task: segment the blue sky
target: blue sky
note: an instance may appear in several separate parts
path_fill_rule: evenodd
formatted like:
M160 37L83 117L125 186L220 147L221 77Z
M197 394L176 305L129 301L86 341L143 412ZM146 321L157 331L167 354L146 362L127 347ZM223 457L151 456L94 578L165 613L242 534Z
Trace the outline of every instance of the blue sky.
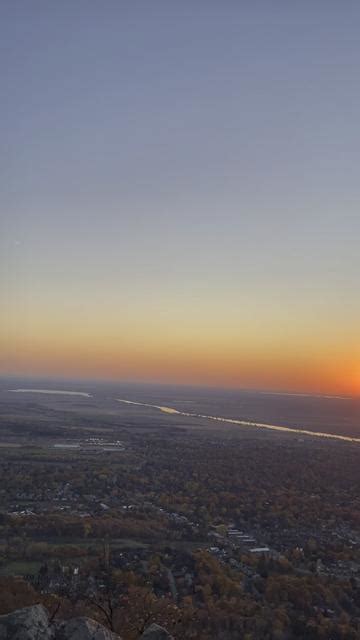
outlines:
M161 331L164 313L173 327L176 315L196 313L198 323L207 323L212 306L231 307L235 326L249 312L248 324L259 313L268 313L268 323L259 324L259 338L279 325L279 316L289 318L294 336L308 335L312 321L317 338L325 330L327 347L345 333L353 345L360 312L358 291L360 218L359 141L360 86L358 82L360 7L356 2L143 2L39 2L11 0L1 3L1 157L2 281L9 311L9 326L21 313L23 322L16 330L32 339L37 317L83 306L91 314L94 300L103 304L104 314L141 313L150 306L153 331ZM227 316L222 312L214 328L214 340L227 329ZM99 318L92 331L102 330L105 320ZM300 319L294 326L293 308Z

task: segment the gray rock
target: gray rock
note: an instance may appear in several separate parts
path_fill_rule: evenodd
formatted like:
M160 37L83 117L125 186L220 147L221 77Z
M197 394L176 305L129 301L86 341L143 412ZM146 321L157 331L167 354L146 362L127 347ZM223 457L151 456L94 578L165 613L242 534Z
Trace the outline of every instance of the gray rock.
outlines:
M49 625L49 620L47 610L41 605L36 605L24 608L5 615L0 616L0 640L52 640L54 637L53 631Z
M93 620L85 617L78 617L58 624L56 630L55 640L121 640L120 637Z
M141 636L140 640L174 640L173 636L172 636L162 627L154 623L147 628Z
M59 621L50 623L47 610L41 605L36 605L17 610L9 614L0 616L0 640L121 640L120 636L114 633L95 621L85 617L80 617L65 621ZM175 640L163 627L156 624L151 624L144 632L139 640Z
M75 618L67 621L63 621L50 624L48 613L42 605L36 605L29 607L17 610L9 614L0 616L0 640L121 640L120 636L113 633L95 621L88 618L82 617Z

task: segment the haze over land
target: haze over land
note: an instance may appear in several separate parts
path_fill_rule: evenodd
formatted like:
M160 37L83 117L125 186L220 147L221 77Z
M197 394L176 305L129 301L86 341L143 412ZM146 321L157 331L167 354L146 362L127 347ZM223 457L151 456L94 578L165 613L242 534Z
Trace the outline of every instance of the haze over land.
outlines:
M318 396L314 395L265 392L249 390L231 390L189 386L129 383L99 382L88 380L35 379L15 378L1 378L0 383L0 402L10 403L11 406L23 406L23 403L37 401L37 396L50 397L64 399L65 406L70 401L84 400L81 406L86 407L86 401L92 406L98 406L102 412L113 411L121 416L127 404L126 416L133 414L136 421L141 416L145 422L158 419L170 428L179 422L185 426L198 423L203 424L212 429L212 422L217 422L220 430L222 426L227 427L240 428L241 432L269 429L275 432L314 436L325 438L343 439L356 442L360 439L360 399L343 396ZM164 423L165 415L169 419Z

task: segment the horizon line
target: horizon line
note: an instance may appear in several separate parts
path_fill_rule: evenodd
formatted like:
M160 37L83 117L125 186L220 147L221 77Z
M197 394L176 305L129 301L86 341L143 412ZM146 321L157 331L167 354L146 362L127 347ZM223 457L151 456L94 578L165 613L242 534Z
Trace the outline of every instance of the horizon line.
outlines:
M346 401L359 399L360 395L348 394L339 394L327 392L293 390L289 389L285 390L235 386L227 386L212 384L173 382L165 382L161 380L157 380L153 381L147 380L108 378L81 377L65 375L47 374L27 374L15 373L9 374L0 372L0 379L19 379L61 381L84 383L119 384L172 387L180 388L205 389L224 391L228 391L259 394L264 395L298 397L319 399L340 400Z

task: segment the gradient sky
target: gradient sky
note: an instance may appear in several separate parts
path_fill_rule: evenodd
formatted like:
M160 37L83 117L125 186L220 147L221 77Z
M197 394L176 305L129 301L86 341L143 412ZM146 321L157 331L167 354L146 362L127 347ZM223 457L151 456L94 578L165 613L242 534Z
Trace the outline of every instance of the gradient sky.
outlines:
M358 2L209 1L33 0L2 0L0 9L1 263L1 373L48 374L208 384L213 385L322 392L360 393L360 212L360 44L360 6Z

